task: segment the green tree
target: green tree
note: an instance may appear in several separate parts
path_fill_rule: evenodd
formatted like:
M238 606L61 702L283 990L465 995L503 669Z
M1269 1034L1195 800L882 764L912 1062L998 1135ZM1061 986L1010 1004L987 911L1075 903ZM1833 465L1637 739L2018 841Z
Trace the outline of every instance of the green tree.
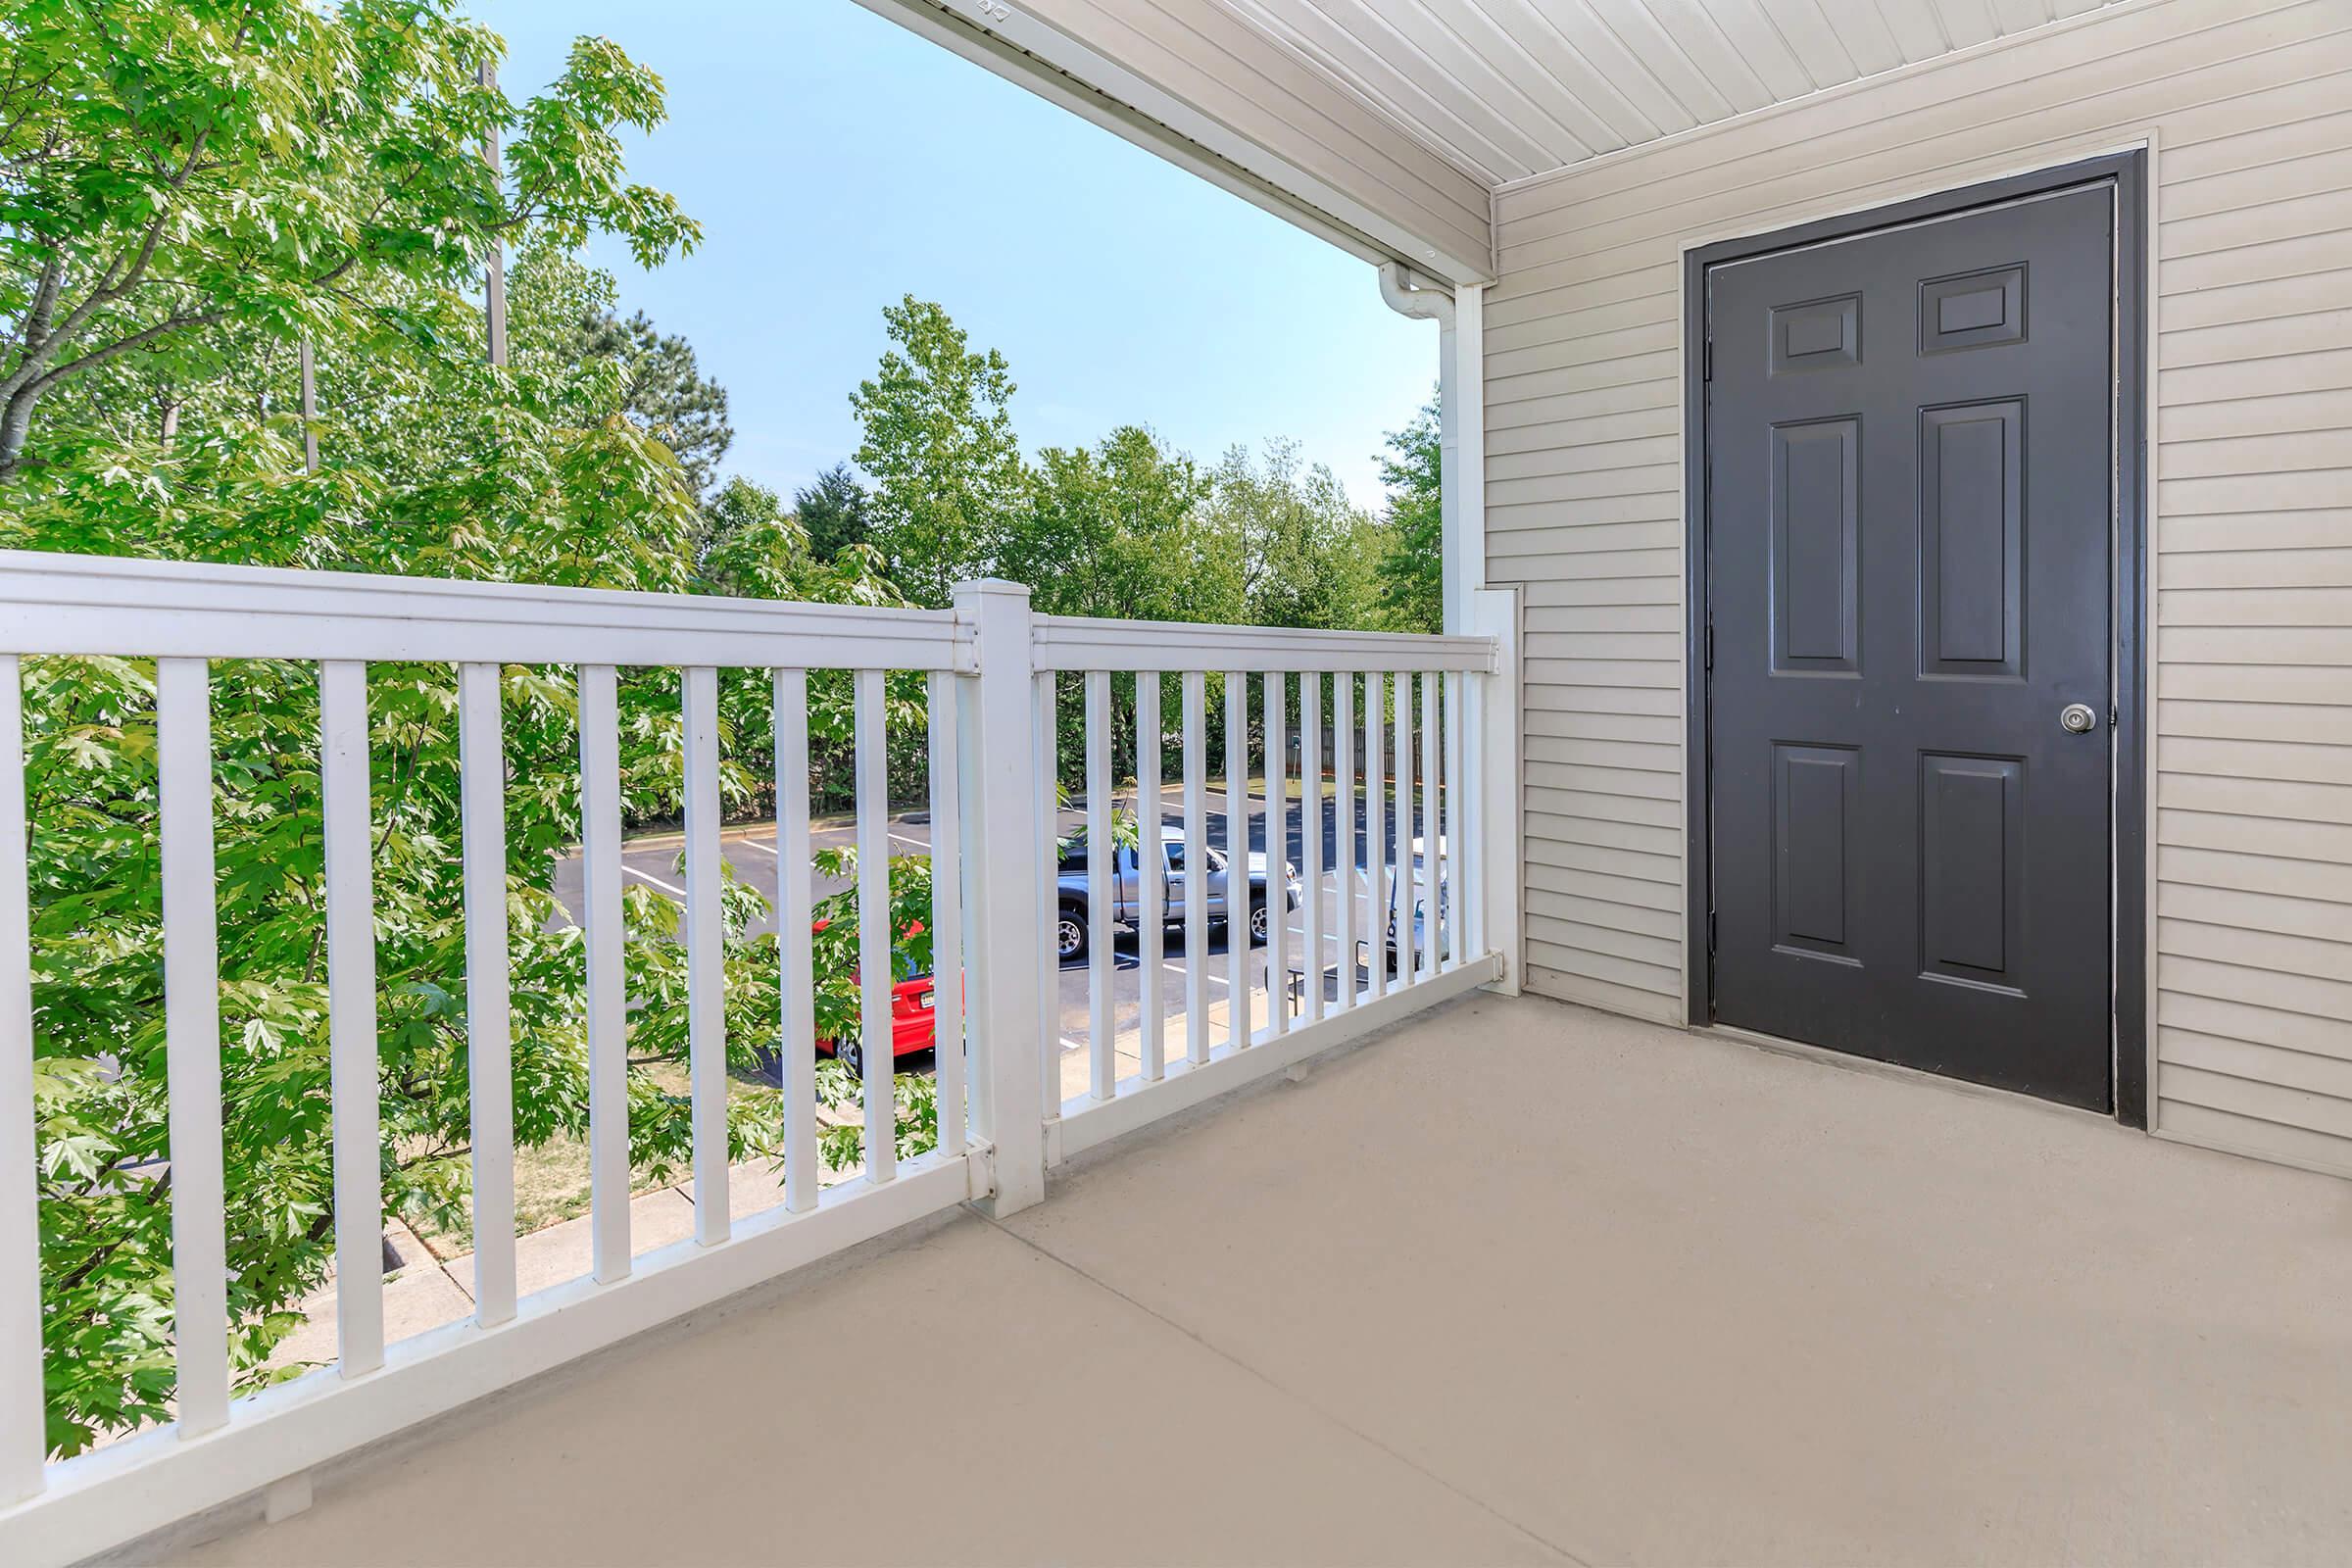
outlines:
M1246 619L1257 625L1353 629L1377 624L1377 586L1382 564L1394 544L1390 532L1349 503L1340 483L1326 466L1304 466L1295 441L1269 440L1261 466L1241 446L1229 451L1213 474L1208 515L1241 569Z
M455 14L451 0L347 4L328 14L302 0L185 0L169 6L87 5L21 0L0 24L0 478L20 471L40 405L69 381L129 355L188 376L217 370L225 327L279 341L432 329L439 294L476 276L490 245L529 231L574 244L593 228L618 233L646 266L694 243L699 231L667 195L622 181L617 128L650 129L662 114L660 81L605 40L581 39L557 82L518 106L478 77L504 47L493 32ZM494 128L507 134L504 180L476 151Z
M1023 507L1029 477L1010 421L1009 401L1015 389L1004 357L994 349L978 354L942 307L907 296L883 311L889 342L874 378L862 382L850 398L864 434L855 459L874 482L868 513L872 538L887 560L891 578L917 605L945 608L954 582L993 571L1007 529Z
M708 492L716 478L717 466L734 440L725 389L703 374L693 346L682 336L660 333L643 311L623 318L609 311L586 317L580 324L578 355L613 360L620 368L619 411L672 450L697 495Z
M1210 483L1187 455L1166 449L1149 429L1131 424L1114 430L1094 448L1047 449L1040 454L1029 506L1005 536L997 569L1031 585L1035 608L1046 613L1221 622L1235 621L1243 609L1235 564L1202 515Z
M1436 632L1443 630L1442 411L1434 395L1403 428L1387 435L1387 453L1380 458L1382 479L1387 492L1386 520L1395 542L1380 563L1380 605L1389 627L1399 631Z
M0 79L74 91L6 89L5 157L46 145L86 172L86 191L34 169L0 206L17 315L8 364L53 377L23 399L16 480L0 506L0 546L620 588L896 599L862 554L819 567L784 517L751 517L714 542L676 454L625 413L620 364L576 353L578 321L612 305L612 280L569 256L583 228L623 231L649 260L692 230L665 198L623 183L604 114L648 125L661 117L658 83L608 46L584 41L558 85L518 110L473 83L498 40L436 4L352 5L333 15L256 0L233 26L217 8L20 6L0 27ZM55 657L24 662L43 1298L52 1449L62 1454L172 1411L172 1291L152 666L139 661ZM317 669L304 662L217 661L212 674L232 1362L240 1389L270 1380L269 1356L332 1260L333 1199L321 920ZM383 1179L388 1209L459 1234L468 1225L469 1123L454 669L404 662L369 668ZM510 665L502 672L516 1144L526 1150L585 1133L582 944L553 896L555 861L578 834L576 711L569 669ZM677 907L635 887L625 894L631 1162L650 1181L682 1169L691 1146L689 1104L659 1072L686 1053ZM632 819L677 811L682 757L676 673L631 669L621 683L622 798ZM729 1056L747 1069L776 1038L774 939L746 934L765 906L751 889L724 892ZM773 743L757 677L732 671L722 688L723 796L730 808L757 802ZM472 278L492 235L515 244L510 365L489 366ZM317 347L322 465L307 473L293 393L295 333ZM738 1158L774 1152L774 1097L737 1091L729 1137ZM503 192L473 150L480 130L501 120L515 129ZM846 688L813 704L818 743L848 732ZM902 731L919 714L899 683L890 711ZM275 213L287 255L252 237ZM362 213L342 235L312 207Z
M871 531L867 495L846 464L838 464L821 474L812 484L794 493L793 510L808 538L810 551L818 561L830 561L847 546L867 544Z

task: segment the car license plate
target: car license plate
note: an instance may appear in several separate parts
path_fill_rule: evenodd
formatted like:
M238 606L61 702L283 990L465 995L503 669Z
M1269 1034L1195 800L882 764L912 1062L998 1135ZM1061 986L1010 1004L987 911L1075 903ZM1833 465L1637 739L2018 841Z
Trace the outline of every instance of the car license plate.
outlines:
M917 1003L918 1007L922 1009L933 1009L935 1005L935 996L933 992L926 991L919 996Z

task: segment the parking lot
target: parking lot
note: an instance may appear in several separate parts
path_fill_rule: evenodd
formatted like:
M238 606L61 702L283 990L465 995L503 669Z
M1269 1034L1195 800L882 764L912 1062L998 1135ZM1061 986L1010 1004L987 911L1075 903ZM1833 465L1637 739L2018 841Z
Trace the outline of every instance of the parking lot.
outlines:
M1065 1097L1084 1093L1088 1084L1091 1012L1088 964L1082 961L1063 965L1059 975L1059 1021ZM1123 1075L1138 1069L1144 981L1136 934L1122 931L1113 942L1112 1021ZM681 836L671 833L631 840L623 848L623 878L673 900L684 900ZM730 828L722 835L722 857L737 878L772 898L777 870L775 825L765 823ZM1180 1039L1189 963L1182 925L1166 927L1160 977L1160 1009L1170 1037ZM1213 926L1203 947L1205 990L1219 1041L1231 989L1225 932ZM1327 949L1336 930L1340 879L1333 873L1338 836L1338 807L1326 796L1320 815L1326 872L1322 893ZM890 817L888 825L892 854L929 855L929 813L913 809ZM856 825L848 818L825 818L811 824L812 848L847 848L856 844ZM583 864L576 854L557 865L556 894L568 909L580 908ZM1267 1014L1264 956L1261 950L1248 960L1250 1017L1261 1026ZM1305 824L1295 797L1282 857L1294 866L1302 865ZM1250 796L1250 849L1263 850L1266 797ZM1083 802L1058 813L1058 832L1065 836L1085 830ZM1212 808L1207 814L1207 842L1221 848L1226 842L1225 812ZM1364 865L1365 803L1354 802L1356 867ZM819 876L814 885L815 898L837 891L845 884ZM902 1061L904 1071L930 1071L927 1055ZM1162 819L1171 827L1182 827L1181 810L1167 808ZM1132 792L1122 792L1116 804L1122 810L1133 807ZM1358 914L1358 932L1368 929L1369 911ZM1395 812L1383 823L1395 843ZM1212 806L1223 806L1222 791L1211 791ZM1290 917L1294 930L1303 922L1296 910ZM1295 938L1290 945L1295 965L1299 945ZM768 929L764 915L754 931Z

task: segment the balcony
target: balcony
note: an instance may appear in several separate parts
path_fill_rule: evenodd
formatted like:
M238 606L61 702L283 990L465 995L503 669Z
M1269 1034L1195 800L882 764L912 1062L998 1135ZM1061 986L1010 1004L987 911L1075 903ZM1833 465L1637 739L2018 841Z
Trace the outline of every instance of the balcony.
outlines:
M762 1289L323 1473L311 1511L168 1556L197 1565L989 1562L1748 1562L2329 1561L2345 1528L2352 1281L2338 1183L2151 1143L2097 1118L1883 1072L1847 1070L1555 1004L1478 994L1454 1000L1314 1066L1070 1162L1045 1204L999 1223L956 1209L817 1273Z
M1489 765L1488 737L1509 737L1509 635L1418 637L1039 617L1015 584L965 584L952 612L870 609L0 553L0 1559L68 1562L268 1489L280 1497L319 1464L858 1246L974 1203L1003 1220L1043 1201L1049 1169L1498 979L1488 918L1509 919L1508 835L1487 832L1512 774ZM40 1136L43 1073L106 1082L126 1060L75 1034L50 955L82 939L45 795L27 788L26 744L57 733L23 698L41 659L113 657L152 685L152 808L105 806L152 859L161 981L153 1025L110 1037L162 1048L169 1137L152 1156L113 1156L65 1198ZM409 1152L384 1106L392 999L377 975L383 835L392 831L370 675L386 666L434 671L450 719L416 731L443 759L464 896L436 1035L455 1046L439 1069L464 1084L459 1191L471 1246L423 1313L384 1284L387 1171ZM43 1419L64 1324L50 1250L98 1204L169 1207L168 1365L136 1371L166 1395L88 1450L52 1461ZM298 898L330 1077L289 1107L228 1004L252 919L216 843L258 823L278 834ZM564 1066L573 1040L584 1085L585 1213L558 1243L519 1221L517 1154L532 1144L520 1082ZM684 870L651 928L623 900L623 724L674 734ZM846 699L856 904L835 931L816 901L810 792L814 680ZM746 711L758 719L777 812L760 903L775 938L756 950L729 939L747 892L722 856L722 771L742 757ZM1107 855L1071 880L1056 841L1113 842L1114 751L1134 759L1130 827L1163 826L1168 869L1134 890L1134 1024L1123 1026ZM271 1366L254 1359L269 1312L256 1240L292 1211L332 1241L331 1288ZM234 1160L262 1128L329 1155L332 1191L294 1210L241 1190ZM516 791L562 801L580 874L561 962L546 965L545 823L508 841ZM921 932L936 1048L910 1137L892 1017L912 933ZM1286 898L1267 911L1262 945L1215 931L1217 878L1177 869L1249 867L1254 844ZM631 1120L666 1117L692 1147L659 1215L642 1200ZM560 743L519 773L510 744L522 691L558 694ZM683 1083L649 1098L632 1076L648 1030L684 1042ZM859 1059L853 1119L819 1122L818 1052ZM316 717L257 744L247 700L258 678ZM755 1102L729 1076L746 1045L777 1063L778 1093ZM893 804L922 800L926 855L895 857ZM1082 963L1057 964L1056 931L1083 903L1094 941ZM855 994L848 1035L819 1032L818 990ZM919 781L888 743L914 725Z

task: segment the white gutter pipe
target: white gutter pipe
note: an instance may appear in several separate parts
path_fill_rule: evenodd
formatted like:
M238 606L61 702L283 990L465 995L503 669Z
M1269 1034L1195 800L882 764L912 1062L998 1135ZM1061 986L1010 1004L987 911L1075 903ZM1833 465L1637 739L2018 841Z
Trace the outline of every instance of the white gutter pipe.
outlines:
M1462 407L1456 294L1392 260L1378 268L1380 294L1390 307L1407 318L1437 320L1440 333L1441 473L1443 621L1446 632L1460 632L1466 628L1465 584L1484 581L1483 567L1475 574L1465 573L1465 550L1471 542L1463 524L1465 476L1460 461ZM1474 319L1480 291L1470 288Z

